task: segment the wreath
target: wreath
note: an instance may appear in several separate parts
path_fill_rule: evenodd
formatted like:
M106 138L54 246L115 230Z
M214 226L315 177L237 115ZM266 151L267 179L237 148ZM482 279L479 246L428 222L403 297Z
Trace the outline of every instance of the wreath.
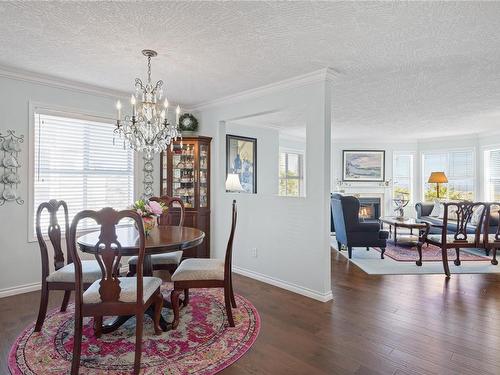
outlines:
M182 131L189 131L193 132L197 130L198 128L198 120L193 115L188 113L185 113L180 116L179 121L179 129Z

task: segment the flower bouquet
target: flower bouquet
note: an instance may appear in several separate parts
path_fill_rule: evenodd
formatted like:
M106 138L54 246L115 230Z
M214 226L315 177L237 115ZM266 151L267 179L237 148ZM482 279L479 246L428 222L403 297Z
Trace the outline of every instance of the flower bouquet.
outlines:
M139 199L134 204L132 207L142 218L145 235L149 235L150 231L155 227L157 221L157 217L165 213L168 209L163 203L149 200Z

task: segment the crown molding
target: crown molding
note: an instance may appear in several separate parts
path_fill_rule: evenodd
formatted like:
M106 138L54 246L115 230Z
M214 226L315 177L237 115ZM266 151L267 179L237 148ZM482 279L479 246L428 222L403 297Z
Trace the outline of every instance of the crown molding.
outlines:
M10 66L0 65L0 77L1 77L39 84L51 87L78 92L88 94L111 98L118 98L123 99L128 98L130 94L122 91L102 87L57 77L40 73L33 72L16 68Z
M243 91L239 93L204 102L194 105L189 108L189 112L198 111L214 107L238 102L259 97L279 91L303 86L319 82L330 82L338 78L340 74L338 71L329 67L309 73L280 81L252 89Z

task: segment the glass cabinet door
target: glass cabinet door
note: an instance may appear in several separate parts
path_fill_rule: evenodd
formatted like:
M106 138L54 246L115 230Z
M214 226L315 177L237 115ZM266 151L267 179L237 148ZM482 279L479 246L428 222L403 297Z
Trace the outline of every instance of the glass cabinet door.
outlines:
M196 182L195 171L195 143L175 143L173 147L172 158L172 195L182 199L186 208L195 208L195 186Z
M208 207L209 185L209 175L208 171L209 155L209 148L208 144L200 143L199 146L199 207L204 208Z

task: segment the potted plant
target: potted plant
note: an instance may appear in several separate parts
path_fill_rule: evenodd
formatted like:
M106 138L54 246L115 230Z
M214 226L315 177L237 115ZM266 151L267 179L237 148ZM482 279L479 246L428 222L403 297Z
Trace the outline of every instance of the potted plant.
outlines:
M166 207L163 203L149 200L139 199L134 204L132 207L142 218L145 235L149 235L150 231L155 227L157 221L157 217L168 211L168 207Z

